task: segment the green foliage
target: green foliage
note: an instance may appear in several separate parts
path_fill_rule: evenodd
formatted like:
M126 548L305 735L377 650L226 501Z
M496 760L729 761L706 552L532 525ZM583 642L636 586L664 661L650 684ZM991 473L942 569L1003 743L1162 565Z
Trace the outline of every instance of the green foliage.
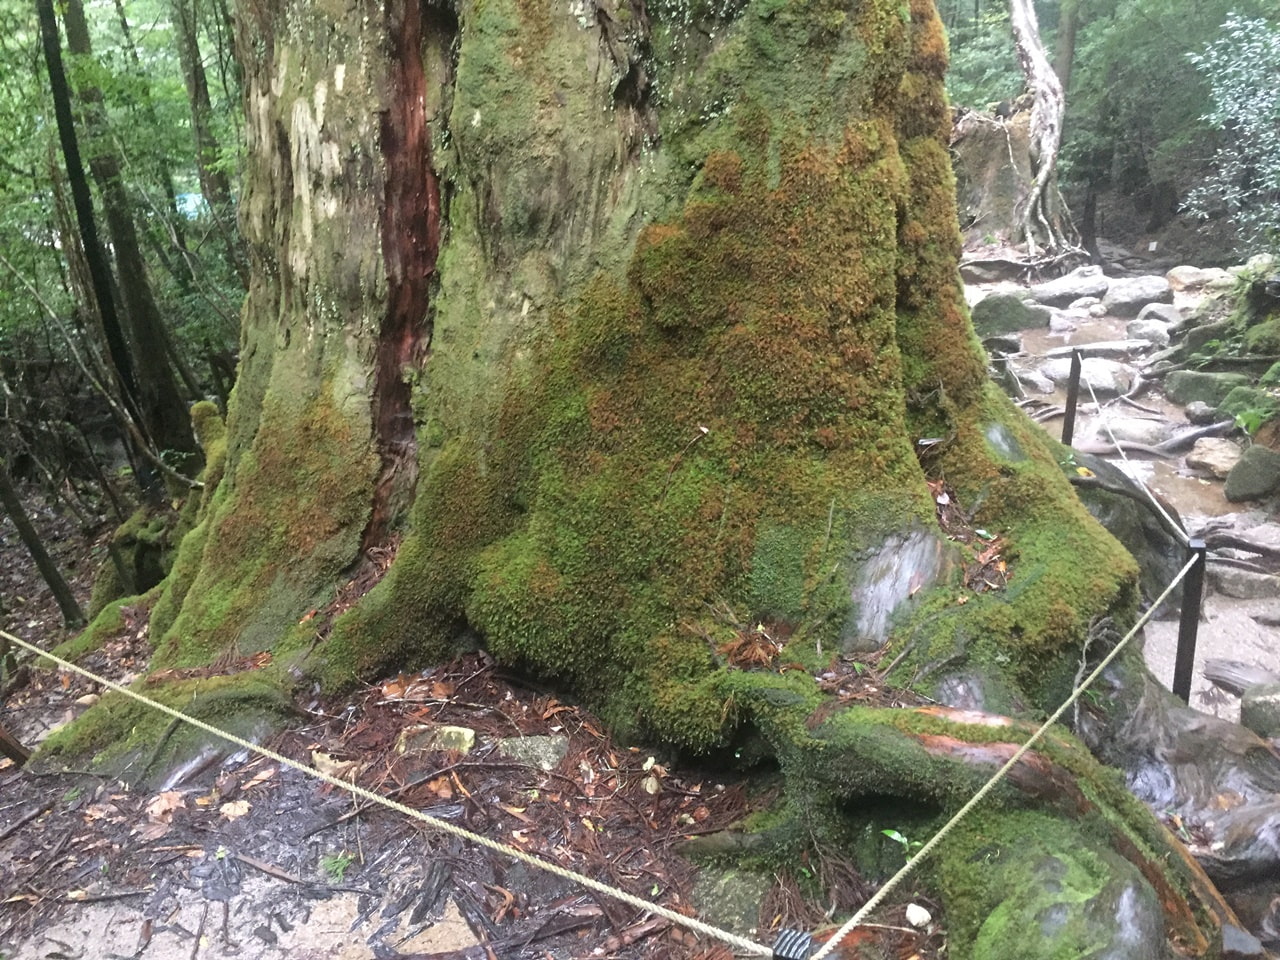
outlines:
M1280 250L1280 22L1252 19L1233 13L1223 23L1220 36L1206 46L1203 52L1190 54L1189 60L1210 84L1211 107L1204 119L1223 132L1227 142L1214 153L1211 176L1188 197L1188 208L1203 217L1223 211L1237 227L1239 249L1243 252L1265 247Z
M1024 83L1013 46L1008 7L1006 3L980 5L964 0L942 0L938 4L940 14L947 25L950 44L951 63L947 76L947 92L952 103L975 108L984 108L990 103L1018 96L1022 91Z

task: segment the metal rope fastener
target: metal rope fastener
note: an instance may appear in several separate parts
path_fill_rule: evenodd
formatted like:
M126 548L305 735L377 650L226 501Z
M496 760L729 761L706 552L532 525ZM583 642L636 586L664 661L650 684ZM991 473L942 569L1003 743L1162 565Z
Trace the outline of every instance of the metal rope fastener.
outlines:
M830 955L837 945L873 911L904 878L976 807L1022 758L1064 714L1118 656L1132 638L1148 621L1154 612L1199 560L1194 557L1185 564L1159 597L1112 650L1078 686L1064 702L928 842L857 911L822 947L810 960L821 960Z
M442 831L553 874L703 935L722 941L742 952L758 956L773 957L773 950L756 942L654 903L516 848L439 819L367 789L340 779L192 717L48 652L4 631L0 631L0 637L62 667L193 727L368 801L383 806Z

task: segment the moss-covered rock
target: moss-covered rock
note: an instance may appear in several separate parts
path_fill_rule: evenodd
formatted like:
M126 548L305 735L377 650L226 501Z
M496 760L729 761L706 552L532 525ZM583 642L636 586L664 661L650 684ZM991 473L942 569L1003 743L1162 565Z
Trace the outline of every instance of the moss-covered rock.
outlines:
M1247 386L1250 382L1248 375L1239 373L1184 370L1179 370L1170 373L1165 379L1165 390L1170 400L1183 406L1196 400L1217 407L1234 388L1241 386Z
M1047 326L1050 316L1050 309L1036 304L1030 304L1024 299L1014 294L1004 294L996 293L984 298L972 308L972 320L975 331L981 337L1010 333Z

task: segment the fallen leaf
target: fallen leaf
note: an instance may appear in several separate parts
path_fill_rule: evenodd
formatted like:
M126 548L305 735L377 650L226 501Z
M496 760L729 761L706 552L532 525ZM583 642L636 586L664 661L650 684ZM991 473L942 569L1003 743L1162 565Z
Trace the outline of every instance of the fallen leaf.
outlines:
M312 763L319 772L335 778L353 780L360 766L356 760L340 760L329 754L313 750L311 754Z
M241 790L247 790L263 783L272 777L277 773L277 767L270 767L259 772L242 786Z
M233 821L248 814L250 807L249 801L239 800L225 803L219 808L220 814L229 821Z

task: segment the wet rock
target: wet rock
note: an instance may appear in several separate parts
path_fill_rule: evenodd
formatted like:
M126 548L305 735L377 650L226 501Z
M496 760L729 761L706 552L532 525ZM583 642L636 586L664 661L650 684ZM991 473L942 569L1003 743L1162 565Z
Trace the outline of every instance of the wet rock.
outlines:
M1137 316L1144 307L1153 303L1171 303L1173 299L1173 292L1168 281L1162 276L1141 276L1130 278L1118 279L1111 282L1103 299L1103 305L1108 312L1116 316Z
M1090 265L1083 266L1060 278L1032 286L1030 290L1031 298L1037 302L1049 306L1064 307L1083 297L1101 297L1106 293L1111 282L1103 275L1101 266Z
M524 763L544 771L551 771L557 767L568 751L569 741L567 737L558 735L504 738L496 742L496 751L514 761Z
M1169 322L1157 318L1150 317L1140 317L1128 323L1126 327L1126 337L1146 341L1161 347L1168 345L1171 338Z
M1202 438L1197 440L1185 459L1189 468L1206 472L1221 480L1226 478L1230 471L1240 459L1242 451L1238 445L1230 440L1219 438Z
M1249 384L1248 375L1237 373L1176 370L1166 376L1164 386L1166 395L1173 402L1185 405L1197 400L1216 408L1234 387Z
M1177 326L1183 322L1183 312L1178 307L1165 303L1152 303L1143 307L1134 320L1140 321L1145 320L1155 320L1170 326Z
M1127 359L1150 348L1151 342L1141 339L1128 339L1112 341L1098 341L1086 344L1080 344L1051 348L1044 353L1048 358L1069 357L1077 350L1083 358L1096 357L1115 359Z
M1012 370L1018 382L1025 388L1034 392L1046 395L1054 393L1056 389L1054 383L1041 373L1037 368L1016 367Z
M1280 453L1258 445L1252 445L1245 451L1226 479L1224 493L1228 501L1237 502L1263 498L1280 489Z
M1121 470L1101 457L1076 451L1074 458L1077 465L1085 467L1095 475L1090 478L1069 475L1080 499L1100 524L1122 543L1138 562L1143 595L1149 599L1156 597L1175 577L1185 561L1185 547L1156 511L1138 484ZM1181 601L1181 585L1157 611L1157 616L1177 616ZM1176 511L1171 511L1173 518L1178 520Z
M1088 307L1088 313L1090 317L1100 319L1106 317L1108 313L1106 306L1101 303Z
M1241 723L1259 736L1267 739L1280 737L1280 684L1272 683L1251 686L1243 692L1241 704Z
M755 936L761 904L773 883L772 875L751 872L730 866L709 863L701 865L691 892L692 902L700 917L739 936Z
M1269 955L1257 937L1245 930L1234 924L1227 923L1222 926L1222 960L1251 960L1256 957L1260 960L1267 960Z
M1228 271L1218 268L1199 268L1192 266L1185 265L1175 267L1166 273L1166 278L1172 290L1177 292L1201 290L1215 281L1230 283L1232 279L1231 275Z
M1011 293L998 293L985 297L972 308L971 315L974 328L981 338L1047 326L1050 315L1048 309L1035 304L1030 304L1019 296Z
M1219 563L1210 563L1208 570L1210 583L1219 594L1238 599L1268 599L1280 595L1280 577L1270 574Z
M1087 395L1087 389L1084 385L1084 380L1090 382L1098 396L1114 396L1126 393L1132 387L1134 374L1130 368L1115 361L1101 358L1091 357L1083 360L1081 367L1082 385L1082 395ZM1048 360L1041 368L1042 373L1057 384L1065 384L1069 381L1071 362L1068 357Z
M428 752L435 751L452 751L464 754L475 748L476 733L473 729L457 726L433 724L422 724L406 728L401 732L396 747L398 753Z
M1081 850L1037 856L1034 850L1041 845L1032 841L1029 850L1002 850L1002 872L1006 880L1005 896L978 930L972 956L996 960L1034 960L1063 957L1103 956L1117 960L1158 960L1166 956L1164 920L1157 896L1133 865L1108 851ZM1019 926L1022 936L1011 936L1010 923L1014 917L1031 926Z
M1022 343L1020 337L1009 335L995 335L984 338L982 342L985 349L991 354L1007 355L1022 352Z
M1097 438L1104 441L1110 440L1112 435L1119 441L1155 446L1169 438L1173 428L1168 422L1163 420L1135 417L1118 417L1109 419L1105 425L1100 423L1096 430Z
M1230 324L1225 320L1221 320L1198 325L1185 327L1180 344L1184 353L1189 356L1203 350L1215 341L1220 341L1231 335Z
M1053 309L1050 315L1048 325L1049 331L1053 333L1067 333L1074 332L1079 326L1079 319L1071 314L1061 310Z
M1203 426L1216 422L1218 418L1217 408L1203 401L1194 400L1187 404L1184 412L1190 424Z

